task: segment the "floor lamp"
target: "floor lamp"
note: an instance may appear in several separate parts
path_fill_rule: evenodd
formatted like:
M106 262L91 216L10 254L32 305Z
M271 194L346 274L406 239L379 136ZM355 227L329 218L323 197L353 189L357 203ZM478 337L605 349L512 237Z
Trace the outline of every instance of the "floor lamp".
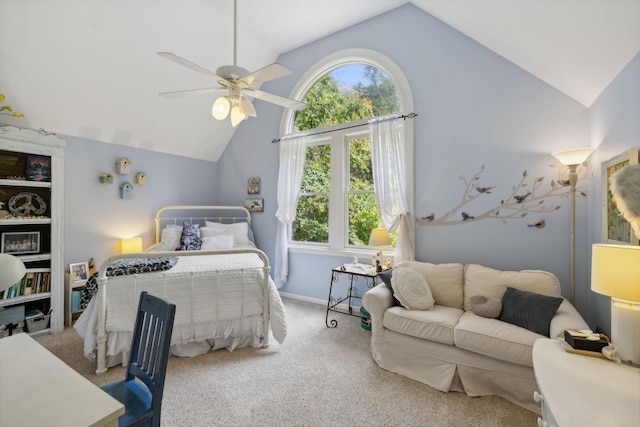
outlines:
M586 160L593 150L593 148L588 147L586 148L581 148L561 151L552 153L553 156L564 165L569 167L569 181L571 189L570 195L571 201L571 277L571 301L575 306L575 197L577 178L577 167Z

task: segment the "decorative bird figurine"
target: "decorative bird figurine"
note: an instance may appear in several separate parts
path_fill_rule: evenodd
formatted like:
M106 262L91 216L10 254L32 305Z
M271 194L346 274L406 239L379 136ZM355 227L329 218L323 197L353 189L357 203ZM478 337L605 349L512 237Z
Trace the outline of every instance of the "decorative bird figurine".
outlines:
M562 179L558 179L558 184L560 184L562 186L567 186L571 183L570 182L567 178L567 180Z
M474 219L474 217L465 212L463 212L461 213L463 220L464 221L468 221L466 220Z
M476 187L475 189L480 193L484 193L491 194L491 190L496 187L494 186L490 186L492 187Z
M526 194L522 195L518 195L514 196L514 199L516 199L517 203L521 203L532 193L528 192Z
M436 214L432 213L429 215L421 218L422 220L433 221L435 217L435 215Z

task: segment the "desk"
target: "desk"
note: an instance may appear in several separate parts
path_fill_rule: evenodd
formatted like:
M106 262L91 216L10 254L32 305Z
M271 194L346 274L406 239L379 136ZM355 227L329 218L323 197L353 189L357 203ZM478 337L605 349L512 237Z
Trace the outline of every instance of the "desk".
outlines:
M540 339L535 342L533 349L533 366L535 375L542 398L543 414L544 420L540 420L537 425L563 427L605 426L628 427L640 427L640 369L599 358L565 352L558 341L549 339Z
M63 426L67 427L108 426L117 426L119 416L124 413L124 406L56 357L26 333L20 333L0 340L0 426L18 427L23 426Z
M366 285L369 289L375 286L377 277L377 272L368 266L360 264L352 265L341 266L332 269L330 285L325 322L326 326L336 328L338 323L336 319L332 319L329 323L329 312L331 311L361 318L360 313L354 314L352 305L353 299L361 299L361 296L357 294L357 290L354 286L354 281L358 281L360 278L364 279ZM346 296L342 296L335 298L332 296L334 284L339 281L339 277L344 274L348 276L349 280L349 285ZM346 301L348 303L346 311L338 309L338 305ZM346 266L350 267L348 270Z

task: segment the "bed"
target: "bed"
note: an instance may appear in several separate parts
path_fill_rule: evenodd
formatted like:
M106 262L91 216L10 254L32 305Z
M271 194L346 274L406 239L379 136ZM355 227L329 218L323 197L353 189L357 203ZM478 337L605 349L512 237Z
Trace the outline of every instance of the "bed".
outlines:
M139 293L145 290L176 304L176 315L172 337L171 354L183 357L192 357L225 347L230 351L240 347L268 347L270 331L279 344L287 337L286 314L278 292L269 274L270 268L268 257L254 245L250 212L243 207L225 206L171 206L160 209L155 216L155 243L142 253L120 254L108 258L90 279L85 289L94 289L96 294L82 297L88 299L88 304L74 326L84 341L84 356L97 359L96 373L102 373L112 366L127 362Z

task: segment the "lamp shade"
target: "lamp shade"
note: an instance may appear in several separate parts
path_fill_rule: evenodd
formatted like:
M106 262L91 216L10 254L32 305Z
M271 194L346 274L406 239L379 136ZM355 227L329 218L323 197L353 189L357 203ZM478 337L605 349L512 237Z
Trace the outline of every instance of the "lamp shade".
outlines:
M593 148L589 147L585 147L583 148L573 149L554 152L552 155L565 166L574 165L578 165L584 162L594 150Z
M369 241L369 246L387 246L391 244L391 241L388 234L387 230L384 228L374 228L371 233Z
M12 286L25 276L26 270L24 263L18 258L10 254L0 253L0 291L5 290Z
M136 237L134 238L129 238L121 239L121 253L131 253L142 252L142 237Z
M640 301L640 246L613 245L603 244L593 244L592 250L591 289L592 291L615 298L630 301Z

